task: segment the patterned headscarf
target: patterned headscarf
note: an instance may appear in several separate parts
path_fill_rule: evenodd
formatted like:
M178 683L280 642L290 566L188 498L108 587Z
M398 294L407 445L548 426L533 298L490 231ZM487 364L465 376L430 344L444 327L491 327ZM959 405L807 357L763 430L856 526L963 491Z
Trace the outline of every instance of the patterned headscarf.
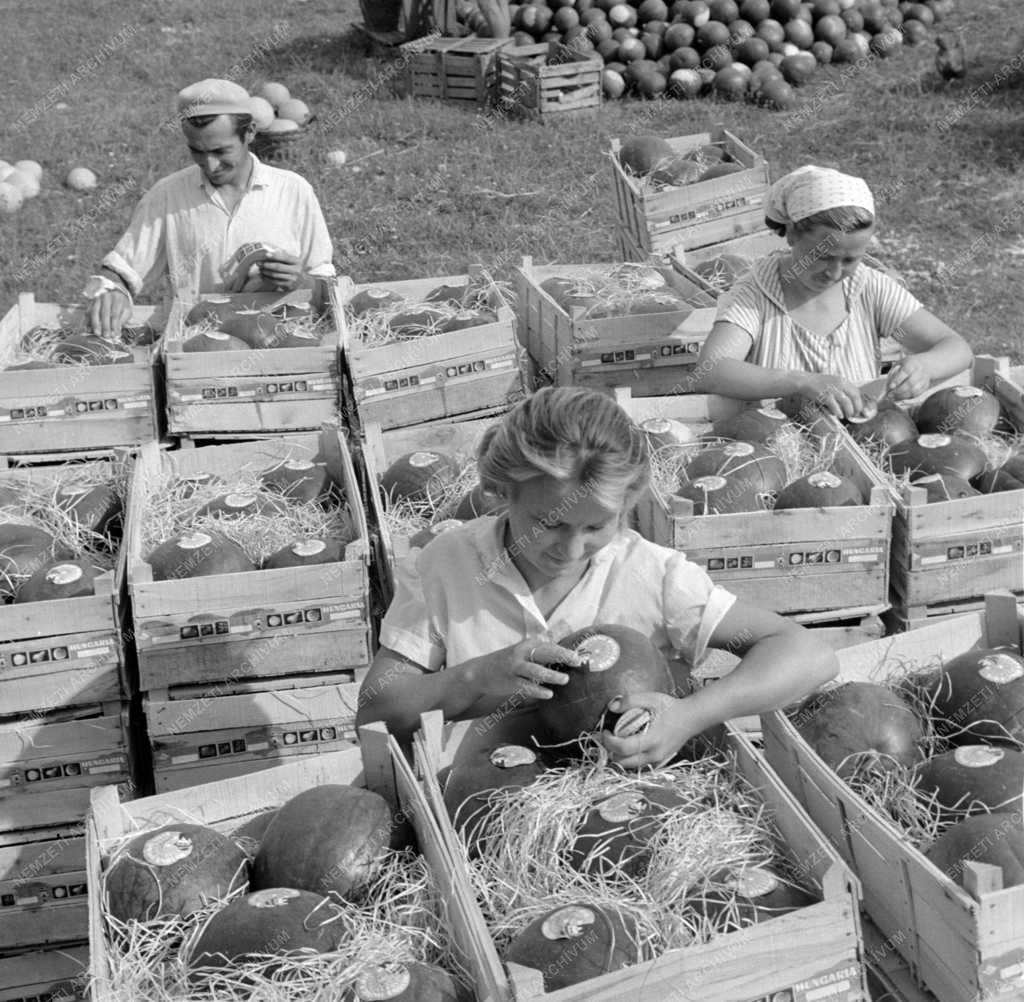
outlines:
M819 212L846 206L859 207L875 215L874 200L871 191L863 179L842 173L833 169L809 165L797 169L785 175L769 188L764 204L766 218L781 224L795 223Z

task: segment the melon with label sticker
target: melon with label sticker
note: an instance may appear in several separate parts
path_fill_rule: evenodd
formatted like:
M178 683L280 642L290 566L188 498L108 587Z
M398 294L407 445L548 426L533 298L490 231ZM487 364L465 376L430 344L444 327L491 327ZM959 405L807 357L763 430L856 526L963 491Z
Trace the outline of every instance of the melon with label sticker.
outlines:
M798 428L784 412L775 407L764 406L753 408L746 408L734 416L714 423L714 433L720 437L753 443L764 444L781 433L790 434L798 434Z
M799 508L816 508L863 505L865 501L861 488L854 481L837 475L829 471L818 471L799 478L786 485L778 494L774 506L776 510Z
M427 501L439 496L458 474L459 466L453 457L444 453L430 450L418 450L402 455L390 464L380 477L381 488L386 498L391 502L403 500L418 502Z
M995 428L1000 416L1000 405L997 397L980 387L963 385L939 388L932 393L918 406L915 421L921 433L951 434L957 432L975 436L989 435Z
M462 997L457 984L448 972L437 966L420 962L407 960L399 962L393 961L365 966L359 972L355 979L353 1002L459 1002Z
M932 713L941 722L943 730L949 732L954 740L969 741L1011 739L1024 742L1024 657L1010 649L980 649L966 652L946 662L932 681Z
M897 476L907 473L912 475L951 474L969 481L982 472L986 465L986 454L976 443L966 436L958 434L923 434L916 438L897 443L889 449L888 459L893 471Z
M263 563L263 569L275 569L318 565L337 562L344 559L344 544L341 540L333 538L304 538L288 544L266 558Z
M918 768L917 790L926 797L934 797L936 803L951 816L960 816L998 811L1021 811L1024 786L1024 752L1012 748L983 744L962 745L929 759Z
M94 583L97 573L96 568L87 560L56 560L41 567L18 588L14 602L23 603L90 596L94 594Z
M238 544L221 534L212 532L187 531L158 544L144 559L151 567L154 581L170 580L220 574L238 573L258 569L255 564Z

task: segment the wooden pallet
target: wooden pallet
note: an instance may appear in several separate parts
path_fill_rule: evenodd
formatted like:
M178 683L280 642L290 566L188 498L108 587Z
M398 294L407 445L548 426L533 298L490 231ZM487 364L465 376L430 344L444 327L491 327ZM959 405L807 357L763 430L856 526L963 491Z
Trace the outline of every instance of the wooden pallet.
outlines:
M146 720L146 739L150 748L155 792L159 793L269 769L300 756L321 755L357 741L355 721L360 683L350 682L344 684L258 691L240 694L211 696L208 692L193 698L159 699L150 695L143 703Z
M21 955L0 959L0 1002L84 1002L89 997L88 977L89 948L87 943L80 942L52 950L27 952Z
M128 591L134 619L134 646L138 659L140 691L165 690L169 685L220 684L261 677L307 677L309 685L317 684L317 673L353 670L369 664L372 638L368 604L370 541L358 483L345 440L335 425L327 424L318 435L294 436L162 454L144 447L133 470L125 538ZM144 561L142 540L148 493L169 477L211 472L230 475L234 471L267 469L291 457L323 460L349 506L356 534L339 563L154 582L150 566Z
M132 348L133 361L126 364L98 365L64 365L35 370L0 371L0 455L27 459L39 455L98 455L120 448L137 448L141 443L159 440L164 433L157 350L150 346ZM23 335L36 326L86 328L86 307L37 302L31 293L22 293L16 304L0 320L0 360L9 365ZM168 321L168 306L133 306L128 323L162 329Z
M762 718L767 759L863 883L864 907L881 934L906 962L917 985L931 991L940 1002L1004 1002L1021 997L1024 930L1024 887L1001 888L990 879L995 868L969 862L965 866L977 879L975 890L970 893L927 860L890 820L852 791L810 748L783 714L771 713ZM887 681L903 667L945 660L973 649L1004 645L1020 651L1022 634L1021 610L1011 594L992 595L985 611L946 619L907 633L838 652L841 680Z
M889 603L889 554L893 501L881 478L835 421L830 421L830 430L841 439L836 461L844 475L857 482L869 503L851 507L756 512L720 515L694 515L691 501L662 495L652 486L637 505L638 528L647 539L687 553L687 558L703 567L718 582L744 599L783 614L819 614L815 618L842 618L856 610L887 608ZM712 395L636 398L623 389L615 392L621 405L637 423L652 417L676 418L703 432L714 422L739 412L744 402Z
M1024 594L1024 490L1015 490L945 502L927 503L924 489L906 486L893 490L895 513L893 524L891 573L893 614L908 624L918 624L965 603L979 602L989 590L1003 588ZM1008 359L977 355L971 374L972 385L983 387L998 398L1006 415L1017 428L1024 432L1024 388L1011 378Z
M431 98L484 107L493 102L497 93L497 58L500 51L513 44L512 39L498 39L471 37L457 38L439 37L417 45L415 50L408 53L405 64L405 95L416 98Z
M350 320L339 310L344 365L351 384L358 426L374 422L388 429L448 418L463 417L484 409L505 408L526 394L516 338L514 314L496 285L491 282L490 303L498 318L492 323L411 340L374 345L364 343ZM419 301L440 285L466 285L467 274L433 278L357 285L344 278L339 285L339 299L343 307L356 293L370 288L390 290L411 301Z
M651 264L685 301L675 310L598 319L587 318L580 309L569 314L540 286L552 277L584 277L605 266L573 264L537 266L527 256L515 274L520 335L536 367L536 379L539 384L580 385L604 389L628 384L635 395L670 394L693 390L693 372L701 346L713 322L713 301L692 283L678 275L670 268Z
M673 1002L682 998L714 1002L743 1000L828 998L840 1002L863 1002L867 997L859 924L857 883L836 852L822 838L794 797L785 789L750 742L739 732L728 728L727 746L735 758L738 774L759 793L786 843L778 848L797 862L798 869L821 883L825 898L819 903L696 946L669 951L656 960L636 965L555 992L545 993L541 971L500 962L474 898L458 901L457 916L476 931L475 940L481 945L475 966L478 983L496 982L495 992L507 991L516 1002L636 1002ZM461 886L469 884L464 851L449 820L437 777L478 741L500 742L510 719L467 721L443 727L440 713L426 714L413 742L424 791ZM510 739L519 724L511 722Z
M202 438L220 434L244 439L248 433L272 434L317 429L323 422L340 420L340 333L335 325L317 346L192 353L182 351L187 335L185 318L193 303L178 301L173 305L160 351L166 390L167 428L170 436ZM283 295L268 293L229 297L240 301L255 302L265 308L287 302L308 303L312 295L308 289Z
M655 191L643 180L629 175L617 159L621 143L613 139L611 162L619 225L626 231L632 244L649 253L669 253L677 246L689 249L720 243L764 228L763 199L770 182L768 161L719 124L711 131L667 140L672 149L681 155L711 143L721 146L731 159L743 165L744 170L719 178Z
M600 109L602 101L602 79L604 63L600 56L580 54L557 42L504 48L498 55L498 107L503 113L516 117L545 120L571 112Z

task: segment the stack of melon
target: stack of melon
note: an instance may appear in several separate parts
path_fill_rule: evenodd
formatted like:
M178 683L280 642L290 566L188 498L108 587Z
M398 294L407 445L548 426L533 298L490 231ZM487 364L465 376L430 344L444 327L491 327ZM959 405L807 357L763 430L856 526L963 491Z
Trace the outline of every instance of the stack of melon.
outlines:
M533 0L527 3L508 5L516 44L556 40L585 55L598 53L605 60L604 91L611 99L630 93L647 99L663 95L684 99L709 95L728 100L745 99L785 110L794 100L793 88L802 85L823 63L852 64L871 58L887 58L928 38L932 26L951 12L951 0L681 0ZM483 31L474 4L462 4L462 21L479 33Z
M4 160L0 160L0 214L11 214L19 210L25 202L40 194L43 169L39 163L32 160L21 160L12 164Z
M251 110L258 135L274 137L297 132L311 120L312 116L308 105L303 101L292 96L288 88L283 83L271 81L262 85L259 91L250 97Z
M777 849L776 834L759 801L746 790L727 758L692 747L689 762L639 773L609 768L595 757L595 733L606 730L624 738L644 731L651 717L643 708L615 712L614 697L641 692L677 692L667 661L646 636L628 626L605 622L560 639L559 645L574 653L581 664L568 669L570 683L552 688L553 698L540 702L534 712L481 722L466 732L449 771L442 778L445 805L464 844L487 923L504 960L541 970L547 993L656 957L666 950L699 944L719 935L819 901L819 893L798 881Z
M929 502L951 500L1024 488L1024 442L1002 410L998 398L980 387L954 386L937 389L911 411L890 402L873 414L848 422L848 428L853 438L866 447L879 466L897 482L924 488Z
M190 308L184 319L181 351L188 353L306 347L317 347L333 327L327 315L317 316L308 302L283 302L264 306L245 296L208 295Z
M223 999L271 997L261 993L301 989L305 996L455 1002L463 989L442 965L451 966L451 953L425 863L409 845L409 832L381 796L363 788L344 784L327 784L309 788L230 835L201 824L176 822L135 835L111 853L104 871L102 903L115 989L122 977L133 998L194 999L200 992Z

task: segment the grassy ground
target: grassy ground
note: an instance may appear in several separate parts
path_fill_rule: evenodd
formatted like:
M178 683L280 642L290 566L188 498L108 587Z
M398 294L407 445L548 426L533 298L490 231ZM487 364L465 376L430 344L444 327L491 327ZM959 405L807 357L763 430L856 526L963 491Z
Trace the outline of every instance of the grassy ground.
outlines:
M0 38L0 158L39 160L46 170L43 194L12 216L0 217L0 312L9 308L19 291L32 290L42 301L72 300L99 259L123 230L135 201L155 179L187 163L185 147L170 112L177 89L206 75L231 77L254 90L267 79L281 80L319 116L297 151L294 165L316 185L334 238L338 268L360 281L457 273L480 261L502 278L528 253L538 262L612 260L616 216L607 157L610 138L647 130L671 136L701 131L719 120L768 157L774 176L808 161L831 165L864 176L876 191L881 217L879 256L906 275L914 292L982 351L1024 357L1024 284L1019 279L1024 251L1024 52L1013 35L1020 19L1018 0L964 0L944 26L962 26L970 64L967 78L953 87L939 84L931 42L861 67L825 68L801 91L794 110L784 113L707 100L610 103L600 111L551 124L520 123L450 105L396 97L399 62L370 58L353 23L360 20L356 0L285 0L280 4L135 0L131 3L0 0L5 29ZM73 194L59 184L68 167L87 164L100 176L100 188L87 195ZM328 166L325 152L344 149L350 160L342 169Z

